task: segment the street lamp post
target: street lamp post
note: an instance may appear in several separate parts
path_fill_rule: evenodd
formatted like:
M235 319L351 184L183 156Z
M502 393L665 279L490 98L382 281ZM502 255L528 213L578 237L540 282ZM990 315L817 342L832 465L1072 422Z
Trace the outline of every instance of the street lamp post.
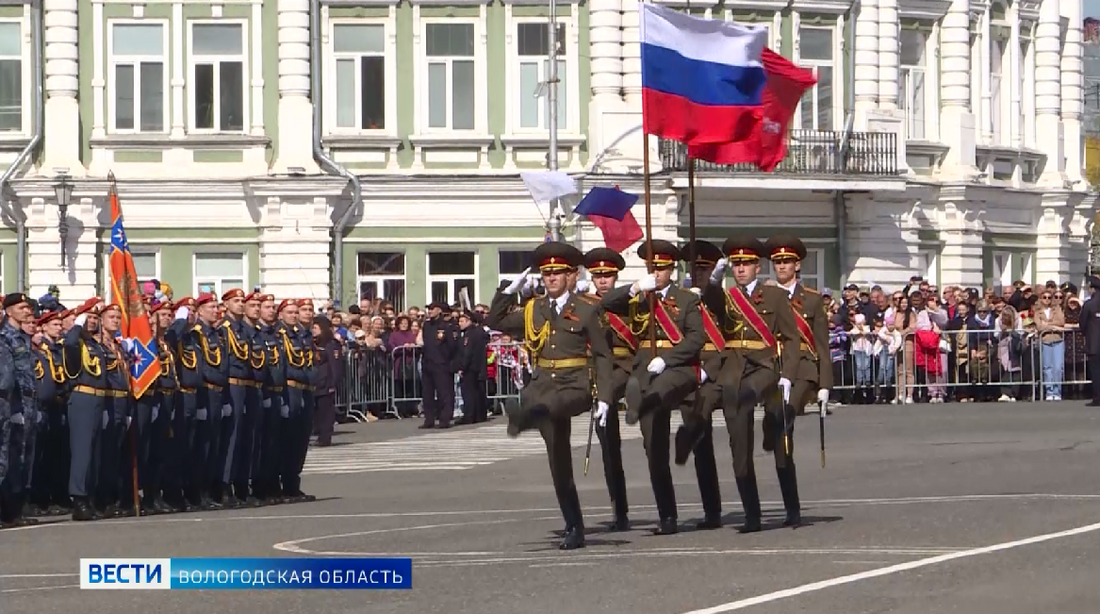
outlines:
M56 200L58 207L58 229L60 240L62 267L65 267L67 262L67 248L68 224L67 213L71 200L74 185L69 182L66 177L62 176L60 181L54 187Z

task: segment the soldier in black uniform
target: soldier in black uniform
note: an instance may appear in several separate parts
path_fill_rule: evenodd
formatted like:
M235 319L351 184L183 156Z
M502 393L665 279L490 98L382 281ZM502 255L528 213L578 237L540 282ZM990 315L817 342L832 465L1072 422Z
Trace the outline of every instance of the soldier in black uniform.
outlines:
M605 312L601 319L614 358L612 401L606 414L600 418L595 431L600 442L605 476L614 516L611 529L623 532L629 528L627 492L623 468L619 408L632 369L638 342L631 329L628 321L615 314ZM615 288L619 273L626 266L623 258L617 251L604 247L591 250L584 255L584 265L591 280L592 294L578 293L578 298L598 304L606 294Z
M251 494L249 488L252 437L250 417L258 411L260 400L257 394L255 371L252 362L252 347L255 328L244 320L245 296L243 289L233 288L224 293L221 299L227 313L217 326L222 342L227 349L226 356L228 363L227 390L222 402L231 406L231 414L223 415L220 433L217 468L221 485L227 491L226 506L231 507L254 506L259 503Z
M67 410L70 438L71 462L70 466L69 493L73 500L73 520L80 521L96 520L100 517L91 500L97 489L101 451L101 434L106 416L105 399L107 393L106 368L110 350L101 344L97 338L103 301L97 297L89 299L74 311L74 321L63 342L63 368L71 387Z
M487 421L487 410L488 404L486 396L488 373L487 352L488 336L481 324L481 318L475 313L469 310L464 310L457 321L461 332L461 342L458 363L464 416L456 423L461 424L469 424Z
M124 487L130 482L130 472L121 473L129 465L124 461L123 452L129 450L126 435L131 423L132 409L130 355L123 347L117 336L121 329L122 319L121 305L113 303L104 308L100 316L100 330L99 341L106 350L106 358L103 369L106 380L103 425L101 440L100 473L96 497L97 508L107 517L133 516L133 489Z
M455 324L444 318L442 314L450 312L450 307L441 302L434 302L427 307L428 317L422 324L423 345L421 358L422 388L422 398L424 421L420 428L424 429L433 428L445 429L450 427L454 411L454 377L460 357L460 348L457 340L458 330Z
M827 403L832 382L832 364L828 356L828 313L821 296L817 291L801 284L797 277L801 261L806 257L806 250L801 240L791 235L780 235L769 239L765 248L770 257L778 286L787 293L799 335L799 358L783 356L783 360L797 360L796 376L793 381L789 404L782 404L778 396L771 398L766 408L763 429L762 449L774 452L777 474L786 512L786 526L801 525L800 505L793 451L793 428L796 414L801 413L815 395L819 404Z
M755 406L772 395L781 395L788 403L793 378L797 372L799 352L797 327L785 292L775 286L768 286L758 280L760 257L767 253L760 241L749 234L727 239L723 246L733 273L735 284L727 293L722 290L720 283L727 261L718 263L704 294L707 307L719 318L726 341L720 363L712 363L703 367L708 379L714 377L722 392L722 402L729 434L736 480L747 520L739 531L745 533L761 531L761 508L752 455ZM781 369L777 360L779 355L785 357Z
M158 379L145 395L152 397L152 407L149 415L150 427L142 430L141 455L144 467L140 477L143 493L142 508L152 514L169 513L181 508L183 487L173 456L173 438L176 434L173 429L179 385L176 361L164 336L173 319L172 303L168 300L151 302L149 311L158 353Z
M659 516L659 524L654 533L660 536L678 532L676 500L670 467L669 448L671 409L679 406L698 385L698 355L705 342L699 297L672 282L673 267L679 256L679 250L667 240L651 240L653 252L653 271L631 285L618 288L608 293L601 302L607 311L629 319L635 335L640 341L633 372L626 385L627 423L632 424L640 419L651 479ZM648 326L653 326L656 319L657 347L653 348ZM642 243L638 255L647 259L649 243ZM653 293L655 312L651 313L648 293Z
M37 322L41 335L41 342L35 350L38 364L35 374L38 382L38 406L41 417L41 428L36 453L31 497L40 514L54 515L71 513L72 502L68 494L69 452L69 440L67 419L65 415L69 385L63 366L62 347L60 343L62 320L68 311L47 311L38 318Z
M191 297L184 297L175 303L173 320L164 333L164 340L172 354L172 358L177 368L179 383L178 394L175 401L175 414L172 425L173 435L170 456L171 473L176 476L182 492L182 500L171 502L177 510L188 511L195 507L210 508L221 507L203 496L202 465L198 462L202 455L203 440L199 432L200 390L202 401L206 399L200 353L201 345L192 331L196 322L197 301ZM208 413L204 406L202 414L205 423Z
M287 386L285 353L280 349L281 337L276 333L281 324L278 319L277 307L273 295L265 294L261 297L260 318L261 322L260 337L264 352L264 370L262 411L264 415L262 428L259 458L255 465L258 470L258 480L254 481L256 496L266 503L275 503L281 498L279 449L283 417L281 412L286 405L284 398Z
M600 322L601 308L589 302L577 299L568 282L568 273L583 264L583 254L569 243L543 243L534 250L533 261L539 266L546 294L535 297L528 269L515 278L508 287L495 294L486 323L491 327L523 339L536 369L518 404L512 400L507 406L509 436L515 437L525 430L538 428L546 444L555 491L566 523L561 549L573 549L585 546L583 516L573 476L570 437L571 418L590 410L595 399L598 414L605 417L613 400L612 355ZM521 310L509 312L517 293L525 302Z
M248 471L246 481L250 487L248 503L255 505L263 504L260 494L262 481L261 468L265 422L271 403L265 403L265 386L268 380L267 347L264 337L260 317L265 296L257 289L245 296L243 321L250 334L250 366L252 367L251 386L246 397L246 406L250 409L245 418L250 456L248 460Z
M700 305L707 339L700 354L701 370L699 387L681 406L683 424L677 431L675 442L675 462L679 465L685 464L688 456L694 451L694 463L705 518L696 525L700 529L716 529L722 527L720 486L714 453L713 430L710 418L711 412L721 405L721 391L714 381L703 376L709 363L719 358L724 346L724 340L716 318L704 305ZM696 240L694 248L695 260L691 276L693 284L691 291L699 296L710 281L710 277L717 263L722 257L722 250L711 242ZM690 243L681 248L681 258L687 263L691 257L692 247Z
M283 356L286 360L286 387L282 412L283 420L280 429L282 434L280 446L282 494L284 500L295 502L313 500L301 490L301 473L307 451L312 428L312 414L307 415L307 395L312 385L311 381L314 376L314 357L311 331L304 329L298 322L298 300L283 300L278 310L282 321L277 331Z

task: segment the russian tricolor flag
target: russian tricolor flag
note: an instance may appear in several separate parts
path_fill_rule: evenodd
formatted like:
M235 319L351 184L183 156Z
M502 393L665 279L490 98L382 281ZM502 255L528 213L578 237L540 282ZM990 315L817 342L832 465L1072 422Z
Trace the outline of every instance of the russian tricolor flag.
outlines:
M766 77L761 58L767 40L767 30L761 26L748 26L726 21L702 19L652 4L641 4L641 52L643 99L643 129L645 133L694 145L739 141L749 138L763 117L762 108Z

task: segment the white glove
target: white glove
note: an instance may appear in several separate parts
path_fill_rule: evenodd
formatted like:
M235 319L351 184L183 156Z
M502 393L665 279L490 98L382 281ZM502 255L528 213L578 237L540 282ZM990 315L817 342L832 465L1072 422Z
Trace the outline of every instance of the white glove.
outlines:
M289 406L285 404L283 404L280 410L280 414L282 418L289 418Z
M584 279L579 279L576 283L576 292L580 294L587 293L589 286L589 282Z
M120 344L127 354L135 354L135 342L133 338L119 337Z
M647 372L657 375L663 372L666 367L664 359L658 356L653 358L650 362L647 367Z
M102 424L101 429L105 429L109 426L110 418L108 411L102 411L102 418L101 422Z
M10 416L10 423L14 425L21 425L25 424L25 418L23 413L17 413Z
M177 309L175 313L175 320L187 319L189 315L189 310L187 306L182 306Z
M708 378L708 374L704 370L700 368L699 382L700 384L704 383L707 379Z
M126 428L128 429L130 426L132 421L132 417L128 416L127 416L125 420Z
M84 327L87 318L87 314L82 314L77 316L74 320L74 326Z
M528 276L532 270L528 266L521 274L514 278L510 285L502 292L505 294L512 295L518 292L528 284Z
M643 291L651 291L656 289L657 283L655 274L650 273L636 281L631 287L630 294L634 296Z
M267 409L271 407L271 399L269 398L263 400L263 406L266 410Z
M195 419L198 421L206 421L208 416L208 412L206 408L200 408L196 410L196 414Z
M155 422L159 415L159 405L154 405L151 410L151 416L150 421Z
M728 267L729 263L728 257L724 257L718 260L711 274L710 279L711 283L720 284L724 276L725 271Z
M817 396L819 403L823 403L827 404L829 400L830 392L828 389L820 389Z
M226 404L222 406L221 415L223 417L227 417L232 416L233 410L232 405Z
M792 384L787 378L780 378L778 382L778 387L782 390L784 403L789 403Z
M597 420L600 427L605 427L607 422L607 416L609 408L608 404L603 401L599 401L597 406L597 410L595 416Z

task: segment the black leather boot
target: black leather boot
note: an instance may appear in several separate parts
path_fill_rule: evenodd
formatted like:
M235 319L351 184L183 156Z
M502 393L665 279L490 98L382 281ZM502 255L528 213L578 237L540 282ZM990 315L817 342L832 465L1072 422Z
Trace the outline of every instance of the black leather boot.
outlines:
M745 515L745 523L738 529L739 533L751 533L761 531L761 509L756 479L755 475L751 475L744 478L737 478L736 482L743 506Z
M776 469L786 512L786 516L783 526L788 527L796 527L801 525L800 503L797 485L796 471L793 461L788 461L788 467Z

